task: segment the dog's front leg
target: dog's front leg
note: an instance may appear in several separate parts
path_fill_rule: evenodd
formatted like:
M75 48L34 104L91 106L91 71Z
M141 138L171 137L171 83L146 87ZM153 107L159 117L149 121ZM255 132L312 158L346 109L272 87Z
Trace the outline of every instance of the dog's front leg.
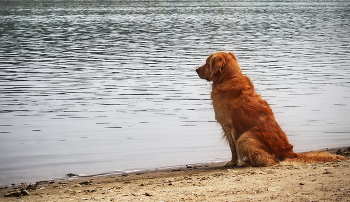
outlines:
M227 166L233 166L237 165L237 152L235 144L234 133L233 134L230 130L230 132L225 132L225 136L229 144L231 151L232 157L231 161L228 162L224 165Z

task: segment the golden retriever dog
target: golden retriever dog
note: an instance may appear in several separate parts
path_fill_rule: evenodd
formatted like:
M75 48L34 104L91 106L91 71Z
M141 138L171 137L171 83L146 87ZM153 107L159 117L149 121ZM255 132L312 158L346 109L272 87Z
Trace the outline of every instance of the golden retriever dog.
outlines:
M293 151L293 147L289 142L286 135L276 121L273 113L268 103L264 100L254 91L254 86L248 77L242 74L239 64L234 54L222 52L212 54L208 57L205 64L197 69L196 71L200 78L212 82L212 88L211 97L216 119L218 123L222 126L224 138L228 141L232 154L232 160L225 165L229 166L233 165L242 166L269 166L277 164L282 161L293 163L305 163L324 162L340 160L345 160L344 156L334 155L327 152L311 152L298 154Z

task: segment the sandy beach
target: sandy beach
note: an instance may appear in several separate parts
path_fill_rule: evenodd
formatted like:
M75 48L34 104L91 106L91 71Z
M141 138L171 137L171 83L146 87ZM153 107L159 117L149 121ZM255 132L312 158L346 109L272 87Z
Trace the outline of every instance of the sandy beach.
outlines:
M183 167L152 171L131 173L126 174L94 177L87 177L70 180L42 181L32 185L25 184L0 187L1 194L0 201L24 201L28 202L51 201L350 201L350 160L345 161L300 165L280 165L269 167L223 167L224 163L196 165L187 165ZM345 155L349 160L350 148L345 148L329 150L330 152Z

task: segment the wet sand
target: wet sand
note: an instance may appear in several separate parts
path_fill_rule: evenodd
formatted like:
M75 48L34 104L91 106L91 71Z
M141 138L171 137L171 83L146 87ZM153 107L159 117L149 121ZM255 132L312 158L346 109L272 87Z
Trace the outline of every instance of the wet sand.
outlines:
M27 201L31 202L46 201L350 201L350 160L346 161L300 165L280 165L268 167L223 167L224 163L196 165L187 165L183 167L144 172L126 173L118 175L87 177L70 180L42 181L32 185L24 184L5 187L1 187L0 201ZM350 147L328 150L328 151L346 156L349 160Z

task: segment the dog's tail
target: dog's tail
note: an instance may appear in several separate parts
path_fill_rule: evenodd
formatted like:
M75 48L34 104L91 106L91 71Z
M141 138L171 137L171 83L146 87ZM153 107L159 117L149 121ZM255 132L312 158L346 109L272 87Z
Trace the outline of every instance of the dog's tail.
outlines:
M295 158L288 158L281 162L283 164L307 164L323 162L331 162L341 160L346 160L346 158L342 156L329 153L330 152L319 151L317 152L309 152L297 154L297 157Z

